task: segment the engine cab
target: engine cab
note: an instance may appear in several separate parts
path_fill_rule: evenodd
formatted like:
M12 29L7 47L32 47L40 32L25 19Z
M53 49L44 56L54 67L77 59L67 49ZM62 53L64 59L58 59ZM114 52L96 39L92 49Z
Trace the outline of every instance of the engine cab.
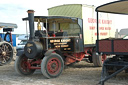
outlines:
M57 16L34 16L34 24L37 28L33 33L34 36L32 40L30 38L24 49L27 57L32 58L41 56L42 58L43 53L50 49L61 51L61 53L83 52L84 48L83 40L83 34L82 23L82 19L76 18L67 17ZM24 21L28 20L28 18L23 18ZM29 30L33 30L32 28Z

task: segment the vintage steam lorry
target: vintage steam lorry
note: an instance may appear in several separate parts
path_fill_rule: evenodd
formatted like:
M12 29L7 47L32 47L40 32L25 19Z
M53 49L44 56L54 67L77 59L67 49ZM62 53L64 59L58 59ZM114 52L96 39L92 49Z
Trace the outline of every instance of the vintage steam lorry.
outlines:
M62 16L34 16L34 10L28 10L28 16L27 18L23 18L24 21L29 21L29 24L30 36L28 41L24 48L24 53L16 59L15 64L15 68L16 72L22 75L28 75L33 74L36 69L41 69L42 74L47 78L54 78L59 76L62 72L64 68L64 65L68 65L83 60L83 58L88 58L89 62L91 63L93 62L95 66L102 66L103 61L106 59L106 55L102 54L103 55L96 55L95 49L95 45L90 46L84 45L83 26L83 20L79 18ZM34 30L34 22L37 23L37 30Z
M17 28L17 25L16 24L8 23L2 23L1 21L0 26L1 30L3 27L3 32L5 32L7 33L3 35L3 33L1 37L0 35L0 65L5 65L11 62L13 58L14 53L12 45L13 43L12 36L11 32L15 29L13 28Z
M128 72L128 39L118 38L113 38L101 39L100 41L99 36L100 35L97 35L97 41L96 46L97 50L97 54L100 54L113 55L113 57L111 57L105 60L102 68L102 71L100 83L102 85L104 85L104 82L111 78L115 76L119 73L123 71ZM100 12L109 13L118 14L122 14L127 15L128 13L128 0L121 0L117 1L105 4L100 6L96 8L97 14L97 18L98 20L99 14ZM97 20L97 34L98 32L99 34L99 25Z

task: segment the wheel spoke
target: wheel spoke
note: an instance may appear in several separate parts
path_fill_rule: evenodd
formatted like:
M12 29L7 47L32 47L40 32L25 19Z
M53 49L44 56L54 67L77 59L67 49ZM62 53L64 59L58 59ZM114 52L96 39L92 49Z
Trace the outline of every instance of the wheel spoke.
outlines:
M4 52L5 50L5 45L3 43L2 48Z
M2 63L6 63L6 60L3 56L3 60Z
M0 47L1 53L3 51L2 47Z
M2 58L2 55L0 55L0 58Z
M8 56L5 57L7 61L8 60L11 58Z
M6 49L9 49L9 46L5 45Z

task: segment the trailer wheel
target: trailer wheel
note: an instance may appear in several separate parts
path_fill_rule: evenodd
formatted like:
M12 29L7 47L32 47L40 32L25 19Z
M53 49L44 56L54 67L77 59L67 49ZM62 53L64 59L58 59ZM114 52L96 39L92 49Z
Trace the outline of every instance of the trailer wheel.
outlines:
M51 53L49 56L45 56L42 61L41 66L41 71L43 75L47 78L53 78L57 77L62 73L64 66L64 62L61 56L55 53Z
M1 42L0 43L0 65L5 65L11 62L13 57L13 48L11 44L7 42L3 41Z
M96 52L93 52L92 57L94 66L100 67L104 64L103 63L106 59L107 58L106 55L96 55Z
M35 71L35 69L29 69L28 66L28 58L24 55L26 54L22 54L22 55L17 57L15 63L14 68L15 66L15 70L18 74L23 75L30 75L34 73Z

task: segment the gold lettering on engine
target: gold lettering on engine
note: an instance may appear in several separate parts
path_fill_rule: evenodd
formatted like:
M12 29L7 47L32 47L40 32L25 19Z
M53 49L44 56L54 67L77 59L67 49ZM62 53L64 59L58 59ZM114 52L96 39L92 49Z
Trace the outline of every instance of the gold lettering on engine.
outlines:
M50 43L60 42L60 39L56 39L54 40L50 40Z
M55 40L50 40L50 43L54 43L65 42L63 43L71 42L71 39L60 39L62 40L58 39L53 39Z
M62 39L61 42L71 42L71 39Z
M53 47L57 49L61 49L62 50L63 48L63 51L70 51L71 49L71 44L70 43L72 42L71 39L51 39L50 42L52 46L53 44Z
M69 47L69 45L61 45L61 47Z
M27 47L30 47L34 45L30 43L27 43Z

